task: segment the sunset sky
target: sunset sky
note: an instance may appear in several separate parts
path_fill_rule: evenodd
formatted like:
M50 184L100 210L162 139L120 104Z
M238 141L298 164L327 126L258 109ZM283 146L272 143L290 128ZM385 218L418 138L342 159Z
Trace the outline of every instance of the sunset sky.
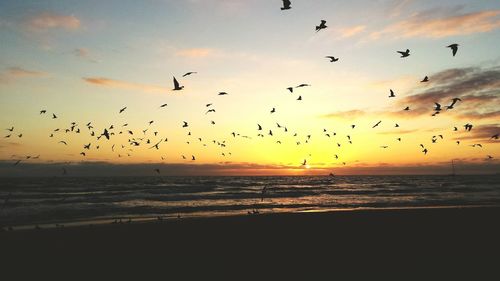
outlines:
M0 176L39 165L67 164L108 168L117 164L144 165L189 174L319 174L332 171L339 174L394 173L447 173L454 158L462 172L500 172L500 140L491 138L500 131L500 1L368 1L292 0L292 10L281 11L282 0L254 0L151 0L147 1L0 1L0 129ZM112 125L114 134L109 140L95 138ZM185 89L172 92L174 75ZM453 43L461 45L455 58L447 46ZM438 116L431 116L436 101L444 108ZM315 26L325 19L329 27L316 33ZM81 133L64 133L75 121ZM286 88L303 83L312 85L289 92ZM463 99L450 110L444 109L456 97ZM410 56L402 59L396 51L410 50ZM339 61L332 63L324 56L338 56ZM133 147L128 140L133 138L141 145ZM474 124L469 133L463 126L467 123ZM150 147L164 138L157 150ZM396 98L388 98L390 89L394 90ZM198 73L182 78L190 70ZM182 128L183 121L187 121L190 127ZM421 143L429 151L425 156ZM427 75L430 82L420 82ZM93 127L90 131L86 126L89 121ZM90 150L82 148L90 142Z

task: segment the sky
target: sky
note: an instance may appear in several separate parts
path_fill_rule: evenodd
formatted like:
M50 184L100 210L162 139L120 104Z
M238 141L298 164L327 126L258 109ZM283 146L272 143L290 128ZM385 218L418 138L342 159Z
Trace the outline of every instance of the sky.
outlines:
M452 159L462 173L500 173L500 140L491 137L500 133L500 52L500 1L319 1L292 0L291 10L281 10L282 1L254 0L46 1L6 1L0 0L0 129L0 176L30 172L43 175L59 174L61 166L79 167L83 174L120 170L125 174L130 174L130 167L145 167L146 175L158 167L163 174L292 175L323 174L393 174L449 173ZM174 75L184 87L181 91L172 91ZM447 46L454 43L460 44L455 57ZM110 139L99 138L106 127L112 134ZM321 20L326 20L327 29L315 31ZM461 98L452 109L446 110L452 98ZM410 49L410 56L402 59L397 52ZM440 113L433 117L435 102L442 106ZM290 93L286 88L309 84ZM338 62L330 62L325 56L338 57ZM465 131L464 124L474 124L471 131ZM388 98L391 88L397 97ZM420 82L427 75L430 82ZM91 171L84 167L100 167ZM198 73L181 77L191 71ZM150 147L159 142L158 149Z

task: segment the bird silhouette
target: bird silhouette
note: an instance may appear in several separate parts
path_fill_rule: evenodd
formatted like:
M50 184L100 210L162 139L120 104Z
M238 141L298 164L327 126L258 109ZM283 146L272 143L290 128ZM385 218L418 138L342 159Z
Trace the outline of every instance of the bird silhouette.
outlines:
M219 92L218 96L219 95L228 95L228 93L226 92Z
M173 78L173 82L174 86L173 91L178 91L183 89L184 87L185 86L180 86L180 85L176 78L174 76Z
M499 134L494 134L496 135L494 135L489 139L499 139Z
M58 117L53 113L52 119L56 119Z
M291 92L289 93L293 93L293 87L287 87L289 88L285 88Z
M270 112L271 114L276 112L274 106Z
M329 58L330 60L330 62L335 62L339 60L339 58L336 58L332 56L327 56L324 58Z
M45 114L46 112L46 110L40 110L40 114L39 112L40 116L41 114Z
M302 83L304 84L301 84L295 87L296 88L307 87L312 85L308 84Z
M393 90L391 89L390 88L390 93L389 97L392 98L390 97L395 97L395 94Z
M425 82L428 82L429 80L428 76L425 76L423 80L419 81L423 83Z
M119 113L125 112L124 111L128 108L126 107L125 107L121 109L120 108Z
M463 101L459 98L454 98L453 97L452 102L451 104L447 106L447 110L452 109L453 109L455 104L459 101Z
M455 43L456 44L452 44L447 46L446 47L451 49L452 51L452 55L455 56L458 50L458 47L459 45Z
M407 51L397 51L397 53L401 54L401 58L404 58L410 56L410 50L408 49L405 50Z
M102 132L101 136L105 136L108 141L110 139L110 137L109 133L107 129L104 129L103 134Z
M162 108L167 106L166 102L165 104L163 104L159 107Z
M183 128L188 127L188 122L184 121L183 122L182 128L183 126Z
M258 125L258 130L262 130L262 126L260 124L256 124Z
M184 77L188 76L192 74L196 74L198 72L188 72L183 75L181 76Z
M410 109L408 105L406 108L404 108L405 111L409 111Z
M283 7L279 8L282 10L287 10L291 9L291 1L289 0L282 0L283 4Z
M67 142L63 141L59 141L59 143L61 143L65 145L67 145Z
M382 121L378 121L375 125L374 124L372 128L374 128L378 126Z
M296 99L298 100L302 100L302 97L300 96Z
M321 20L321 21L320 25L316 26L316 29L315 27L316 32L318 32L323 29L326 29L327 27L326 25L326 21L325 20Z
M307 161L305 158L301 165L304 166L306 166L307 162Z
M435 103L435 107L434 110L438 112L441 111L441 105L439 103Z
M215 109L210 109L204 114L207 114L211 112L215 113L216 112Z

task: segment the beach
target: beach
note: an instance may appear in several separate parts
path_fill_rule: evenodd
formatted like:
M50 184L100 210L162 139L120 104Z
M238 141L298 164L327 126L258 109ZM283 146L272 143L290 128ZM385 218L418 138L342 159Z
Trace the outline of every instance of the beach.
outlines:
M21 265L68 262L73 265L83 260L90 270L102 267L109 270L114 265L133 264L137 266L160 265L168 272L177 272L185 268L205 268L223 275L238 269L275 270L284 266L313 266L323 270L343 270L354 267L400 270L414 270L421 273L433 269L443 272L450 270L472 270L477 273L486 273L497 266L500 249L500 230L498 220L500 216L500 207L448 207L441 208L385 209L269 214L260 214L206 218L183 218L158 221L71 227L35 230L5 231L0 234L0 244L5 261L12 265Z

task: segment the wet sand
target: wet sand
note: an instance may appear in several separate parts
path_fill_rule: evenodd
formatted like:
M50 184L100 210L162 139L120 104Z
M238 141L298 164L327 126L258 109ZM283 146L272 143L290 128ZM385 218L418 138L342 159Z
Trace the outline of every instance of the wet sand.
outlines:
M354 268L353 274L362 273L372 269L376 273L404 270L414 274L431 270L454 273L466 270L481 274L498 267L500 252L500 207L474 207L469 208L418 209L343 211L319 213L265 214L229 217L177 219L143 223L119 224L6 232L0 233L0 248L6 265L37 265L49 269L43 264L79 264L86 273L97 268L109 270L124 270L124 263L164 270L169 273L199 274L201 269L219 275L238 273L257 274L263 270L286 270L288 274L306 268L313 268L318 271L333 272Z

